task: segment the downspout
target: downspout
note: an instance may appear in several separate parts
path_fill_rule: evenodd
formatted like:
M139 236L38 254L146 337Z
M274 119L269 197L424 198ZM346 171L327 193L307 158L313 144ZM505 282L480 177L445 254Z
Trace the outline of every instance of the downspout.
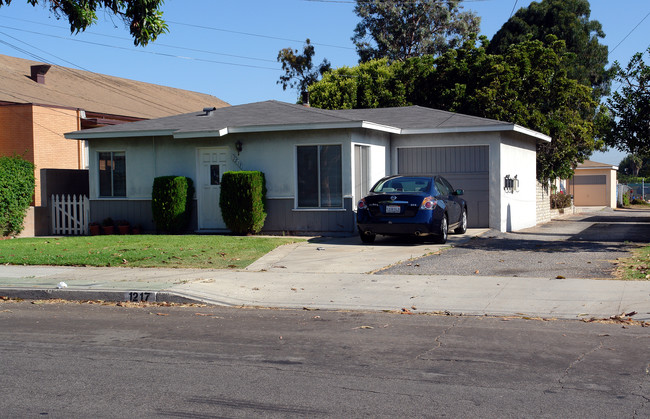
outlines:
M78 169L82 169L85 167L84 164L83 141L79 141L77 149L78 155ZM76 111L76 131L79 131L81 128L81 113L79 108L77 108Z

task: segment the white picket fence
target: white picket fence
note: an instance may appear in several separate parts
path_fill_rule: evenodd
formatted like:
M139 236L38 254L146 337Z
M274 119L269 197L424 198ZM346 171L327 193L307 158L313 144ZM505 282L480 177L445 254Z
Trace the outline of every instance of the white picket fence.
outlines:
M90 210L88 198L84 195L51 195L51 232L55 235L88 235L88 230L89 216Z

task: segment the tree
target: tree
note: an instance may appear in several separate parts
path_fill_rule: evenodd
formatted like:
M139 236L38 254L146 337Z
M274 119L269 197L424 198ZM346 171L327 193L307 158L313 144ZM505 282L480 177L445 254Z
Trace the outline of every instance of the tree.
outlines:
M602 148L601 142L596 140L597 128L596 122L602 110L592 96L591 88L571 79L566 72L566 60L571 58L562 41L550 35L545 43L538 41L528 41L511 46L504 56L487 54L488 40L482 36L479 46L473 38L461 48L450 50L438 57L425 56L412 58L402 63L379 60L361 64L357 67L340 69L326 74L321 81L311 86L312 106L329 109L418 105L515 123L550 136L554 140L549 144L545 143L538 146L538 179L570 178L576 164L589 156L593 150Z
M530 40L539 40L544 41L548 35L554 35L559 39L565 41L567 50L576 56L564 58L568 76L594 89L594 96L597 100L609 93L610 82L612 75L611 71L605 68L608 62L608 47L599 43L599 39L605 38L601 23L595 20L590 20L590 5L588 0L542 0L538 2L533 2L526 8L522 8L515 13L492 38L487 51L491 54L504 54L511 45Z
M314 47L307 38L301 55L298 50L294 50L290 48L285 48L279 51L277 58L278 62L282 63L282 68L285 72L276 83L282 85L283 90L290 88L297 88L299 95L302 95L308 92L308 87L319 79L321 75L330 70L331 65L326 58L315 68L312 61L315 51ZM299 98L304 102L304 98Z
M353 39L361 62L387 57L391 61L402 60L421 55L436 55L459 45L473 33L479 33L480 18L472 12L461 12L460 0L420 0L398 1L370 0L356 0L355 12L361 19L354 31Z
M619 169L619 173L630 176L637 177L641 175L641 168L647 169L650 164L650 158L632 154L628 154L618 165ZM645 172L649 172L646 169Z
M44 4L57 18L66 17L70 23L71 33L77 33L84 30L97 21L97 10L102 9L122 19L129 27L130 32L133 37L135 46L146 45L151 41L155 41L159 35L167 32L168 26L162 18L163 13L160 9L165 0L26 0L33 6ZM0 0L0 6L10 5L12 0Z
M626 67L622 68L617 61L614 65L616 72L616 81L621 83L620 91L615 91L607 103L611 118L609 122L608 131L605 136L605 141L607 145L634 155L650 155L650 67L643 62L643 53L636 53ZM650 54L650 48L646 51Z

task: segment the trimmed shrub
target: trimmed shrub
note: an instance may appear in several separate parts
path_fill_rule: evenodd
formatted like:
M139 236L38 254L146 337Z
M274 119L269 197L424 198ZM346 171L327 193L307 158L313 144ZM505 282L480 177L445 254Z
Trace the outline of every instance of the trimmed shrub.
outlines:
M552 194L550 197L551 209L559 209L566 208L571 206L571 195L560 192L561 193Z
M181 176L162 176L154 179L152 194L152 212L156 230L177 233L186 229L189 223L191 217L194 188L192 180L189 178Z
M31 204L33 199L35 184L35 174L34 176L35 165L19 156L7 157L0 157L0 233L4 236L16 235L22 231L24 227L24 221L27 210Z
M227 227L235 234L255 234L260 232L266 218L266 190L264 173L257 171L241 171L237 172L227 172L223 174L221 182L221 189L219 205L221 209L223 219Z

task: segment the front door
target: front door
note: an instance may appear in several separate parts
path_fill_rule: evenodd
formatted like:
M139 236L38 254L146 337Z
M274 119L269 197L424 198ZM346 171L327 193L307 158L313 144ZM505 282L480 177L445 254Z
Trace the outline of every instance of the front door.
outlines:
M198 226L200 230L218 230L227 229L222 217L219 202L221 188L220 183L222 174L228 170L228 156L229 150L226 146L217 148L199 148L197 151L197 166L198 170L197 177L198 181L197 190Z

